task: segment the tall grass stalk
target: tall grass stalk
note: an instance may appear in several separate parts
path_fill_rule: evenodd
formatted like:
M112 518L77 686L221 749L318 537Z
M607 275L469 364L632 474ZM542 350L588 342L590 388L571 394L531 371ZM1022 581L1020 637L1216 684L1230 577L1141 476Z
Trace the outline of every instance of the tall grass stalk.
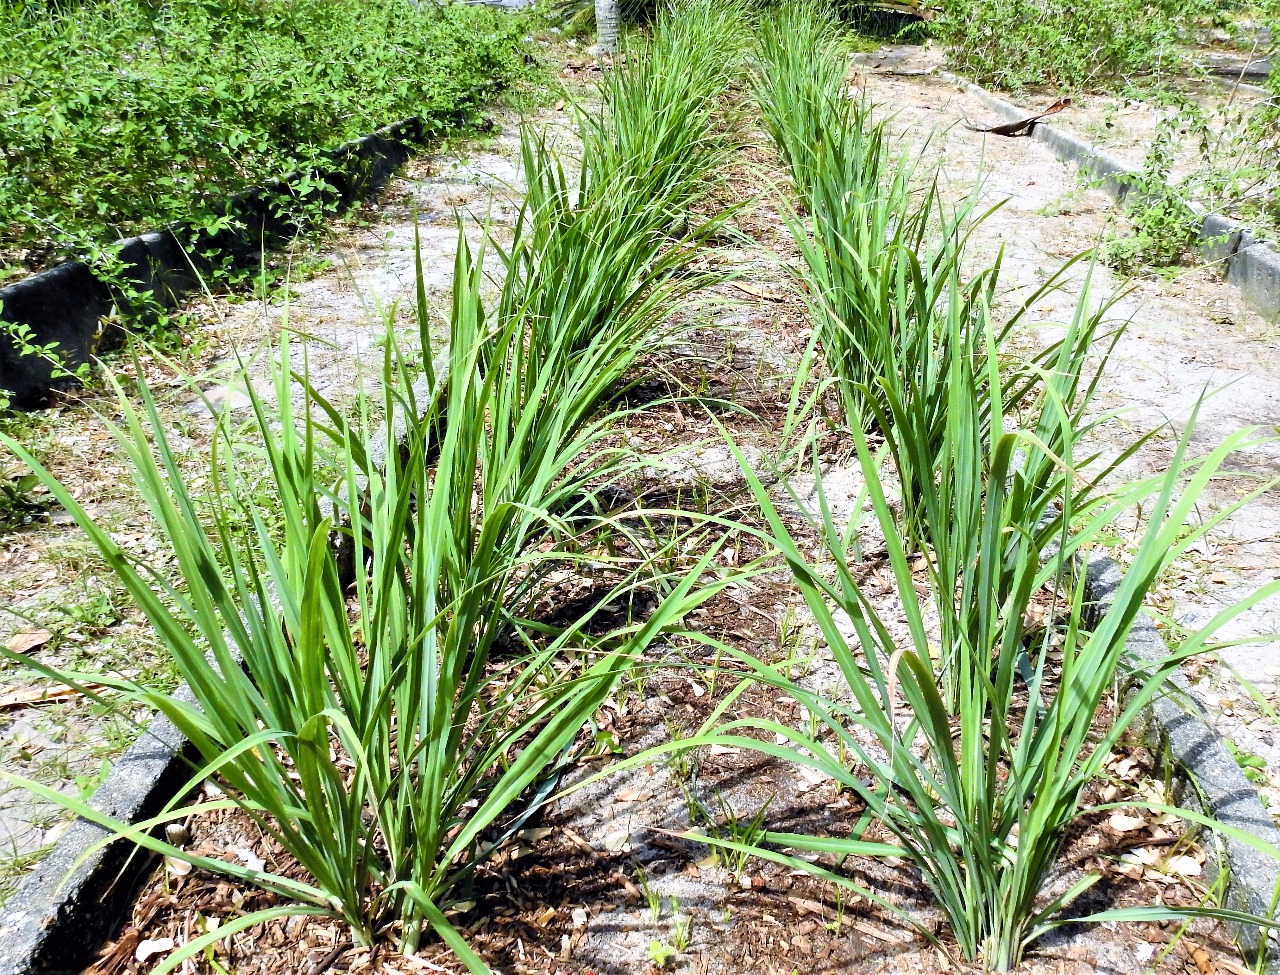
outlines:
M1190 527L1198 498L1229 456L1252 436L1242 431L1202 458L1187 459L1195 417L1178 443L1168 472L1100 497L1094 491L1097 472L1084 469L1070 382L1046 375L1040 414L1009 431L996 424L988 442L976 435L972 392L956 377L958 416L972 446L950 474L957 491L975 491L973 502L953 502L954 529L934 539L929 597L922 606L879 458L860 429L854 432L874 517L886 547L906 628L881 610L859 581L846 527L826 517L813 525L823 540L818 558L808 557L755 473L741 464L768 524L767 538L784 556L844 680L840 694L817 694L790 679L786 670L725 647L763 682L801 701L821 729L817 735L762 718L715 719L685 746L717 744L752 749L817 770L857 795L892 838L888 843L771 832L764 837L773 858L851 886L847 878L778 848L809 854L900 856L911 862L946 913L963 955L999 972L1012 969L1030 942L1064 920L1058 915L1099 877L1090 873L1055 895L1044 895L1069 830L1081 815L1084 791L1137 716L1184 659L1202 651L1213 632L1239 612L1280 589L1278 582L1226 610L1157 666L1129 676L1134 690L1126 701L1113 699L1127 634L1159 573L1229 512ZM1138 500L1144 502L1147 525L1111 610L1091 630L1085 626L1085 581L1076 558ZM1051 514L1059 545L1046 554L1038 537L1025 531L1021 505L1043 480L1046 466L1055 470L1058 509ZM983 362L993 374L998 367L994 348L986 345ZM944 691L939 663L945 661L951 689Z
M779 149L791 168L803 212L792 219L819 345L841 400L897 589L894 619L884 616L858 580L857 526L836 525L824 505L811 527L823 538L818 557L808 556L755 472L738 456L768 526L761 538L784 556L844 680L839 695L816 694L790 678L789 670L722 646L762 681L804 703L818 733L755 717L725 720L726 704L685 747L719 744L752 749L815 769L858 795L892 842L766 833L764 856L854 887L848 879L795 854L902 856L913 863L944 910L964 956L1005 972L1097 877L1091 873L1053 896L1043 896L1069 829L1081 816L1084 790L1139 713L1183 659L1202 650L1212 633L1234 615L1280 588L1279 582L1223 612L1163 663L1129 675L1134 689L1126 701L1112 699L1129 630L1159 572L1229 512L1189 528L1197 500L1227 458L1252 436L1242 431L1202 458L1188 459L1193 416L1165 474L1104 492L1103 483L1143 442L1131 443L1110 458L1083 448L1108 418L1089 418L1090 401L1108 351L1105 343L1091 376L1085 367L1110 305L1093 308L1089 275L1064 338L1022 364L1002 367L1000 347L1036 301L1068 273L1073 261L997 327L992 314L1001 261L965 281L962 258L974 220L971 206L943 216L935 182L916 192L915 164L888 158L884 124L871 121L871 106L844 98L842 77L815 53L825 20L795 6L763 32L757 94ZM1149 519L1116 600L1097 626L1085 627L1083 553L1138 501ZM928 597L921 604L911 556L923 553ZM884 436L884 450L872 449L868 429Z
M801 196L813 186L815 164L821 153L833 118L840 117L848 103L845 65L834 39L842 29L830 5L820 3L788 2L771 14L763 16L758 29L753 77L755 98L762 110L766 128L788 169Z
M662 7L649 40L630 39L623 55L623 64L609 73L602 84L603 115L585 117L584 163L602 187L617 181L644 183L655 207L666 208L678 227L688 208L707 199L716 182L711 178L733 146L731 113L723 95L742 69L747 31L740 5L724 0L679 0Z
M958 277L961 254L974 224L972 200L946 215L941 204L936 181L925 179L917 159L908 154L892 156L886 120L873 120L873 106L866 98L851 99L830 35L835 26L827 9L806 4L787 5L762 27L755 90L774 141L791 170L799 204L787 221L801 258L797 272L806 293L814 326L814 336L841 400L848 426L866 426L882 401L879 379L896 363L914 363L932 343L938 311Z

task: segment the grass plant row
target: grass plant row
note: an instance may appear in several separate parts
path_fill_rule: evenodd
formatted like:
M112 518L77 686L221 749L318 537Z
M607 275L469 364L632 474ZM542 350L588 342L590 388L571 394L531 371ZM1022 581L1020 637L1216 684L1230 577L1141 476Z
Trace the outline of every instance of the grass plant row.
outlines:
M811 854L904 858L915 866L944 912L962 956L997 972L1015 968L1029 945L1053 927L1079 919L1071 904L1101 877L1093 871L1053 894L1046 893L1070 830L1090 808L1085 792L1136 718L1182 661L1204 650L1219 626L1280 587L1273 584L1219 614L1157 665L1140 669L1123 654L1127 635L1160 573L1229 511L1193 524L1194 505L1227 458L1257 436L1244 430L1202 456L1191 456L1192 416L1164 474L1116 485L1115 473L1146 437L1108 453L1089 446L1114 429L1090 404L1116 332L1102 332L1113 301L1096 301L1086 266L1074 314L1060 339L1033 357L1014 357L1005 344L1036 302L1084 266L1073 261L999 323L994 312L1001 262L966 277L965 244L983 218L970 202L946 209L935 176L890 149L886 123L847 90L842 61L830 41L836 26L821 6L796 3L762 26L755 90L769 130L793 178L798 205L789 222L801 259L796 272L810 303L815 345L854 444L873 527L884 542L906 625L905 638L858 582L863 524L833 521L826 504L812 526L823 540L817 558L808 556L750 464L741 466L769 526L759 535L788 565L843 680L838 694L818 694L792 679L790 670L723 646L753 677L804 703L816 733L766 720L715 716L685 747L716 745L752 749L811 768L853 792L889 840L766 832L766 856L886 902ZM1145 516L1121 590L1100 623L1086 628L1083 558L1138 503ZM1150 919L1159 909L1096 911L1093 920ZM928 595L918 598L912 562L922 557ZM809 377L802 370L793 402ZM1240 917L1208 906L1205 913Z
M227 797L170 807L148 823L122 824L32 782L27 786L140 845L275 892L283 903L236 919L171 953L157 971L172 970L222 936L288 913L340 918L358 945L389 937L405 952L415 952L428 932L445 941L472 972L488 970L447 915L485 861L545 801L585 725L623 672L719 587L700 582L718 543L689 560L669 559L675 538L652 557L625 556L612 542L628 532L596 497L635 463L608 438L628 409L616 405L624 375L641 352L663 342L669 314L710 276L691 269L697 243L717 225L690 211L712 182L726 147L711 131L711 107L726 85L742 30L730 6L703 0L658 21L652 42L607 80L605 115L584 121L581 174L571 180L560 157L530 131L522 139L528 193L509 244L472 247L459 229L445 372L421 402L394 338L387 344L380 409L348 418L307 382L307 369L285 345L275 366L273 396L255 396L249 433L223 414L213 470L219 503L210 524L189 494L150 391L143 387L140 410L118 386L122 422L114 430L161 536L172 539L179 584L131 559L54 478L12 439L5 443L46 482L142 607L194 696L194 704L129 681L92 678L171 717L202 756L189 785L215 776ZM161 822L234 806L248 814L305 872L305 879L195 855L151 835ZM585 608L565 622L547 622L535 609L566 573L594 586ZM614 626L596 625L600 609L642 586L659 594L653 614ZM264 451L274 520L261 507L261 486L238 475L237 457ZM384 469L373 464L374 413L412 418L403 431L388 427ZM344 578L330 538L344 522L355 578ZM495 253L502 266L502 289L489 297L487 264ZM430 363L432 334L420 301L420 338ZM44 670L49 676L84 687L90 677Z

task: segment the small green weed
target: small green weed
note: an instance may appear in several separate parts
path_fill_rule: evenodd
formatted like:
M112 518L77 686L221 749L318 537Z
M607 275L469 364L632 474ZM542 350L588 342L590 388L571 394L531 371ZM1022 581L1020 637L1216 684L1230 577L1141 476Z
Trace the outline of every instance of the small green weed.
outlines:
M0 474L0 532L27 524L47 511L53 501L35 474Z
M672 918L671 932L672 936L672 944L676 951L681 953L687 951L692 941L692 935L693 921L692 917L685 915L678 915ZM677 909L674 897L672 901L673 912Z
M654 965L660 968L666 968L678 953L677 948L655 939L650 941L647 951L647 957Z
M1230 739L1224 739L1229 752L1241 769L1246 779L1256 785L1261 786L1269 785L1270 781L1267 771L1268 765L1265 759L1253 752L1238 745Z
M660 921L662 913L662 896L656 889L650 886L647 875L643 868L639 868L637 872L637 881L654 922Z

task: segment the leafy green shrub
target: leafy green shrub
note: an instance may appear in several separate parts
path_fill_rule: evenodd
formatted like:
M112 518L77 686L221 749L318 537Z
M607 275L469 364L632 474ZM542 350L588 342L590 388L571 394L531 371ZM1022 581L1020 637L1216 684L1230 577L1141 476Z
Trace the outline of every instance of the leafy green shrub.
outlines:
M979 83L1010 89L1053 86L1081 89L1109 88L1131 79L1178 70L1181 58L1177 45L1197 19L1212 13L1215 5L1209 0L1095 0L1086 4L1066 0L944 0L933 30L947 46L951 64L958 70Z
M1169 182L1178 140L1188 133L1183 120L1175 116L1162 120L1148 149L1141 173L1116 177L1126 184L1125 210L1132 225L1132 232L1128 234L1109 233L1102 245L1102 255L1105 262L1128 275L1148 268L1165 268L1183 263L1198 238L1202 220L1180 196L1180 189Z
M482 104L526 71L521 45L522 20L486 8L399 0L189 0L104 0L64 11L33 3L0 8L0 167L0 259L38 263L68 252L83 253L120 236L183 220L211 232L229 224L224 198L248 185L269 183L295 171L302 175L276 204L314 209L325 197L310 171L326 149L405 116L423 116L429 132L468 121Z

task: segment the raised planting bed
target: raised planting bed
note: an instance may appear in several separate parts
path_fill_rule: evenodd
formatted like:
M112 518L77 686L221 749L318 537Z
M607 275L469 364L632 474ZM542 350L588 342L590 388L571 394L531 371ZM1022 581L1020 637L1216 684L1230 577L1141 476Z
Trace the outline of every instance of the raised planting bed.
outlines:
M420 269L415 314L389 319L387 364L360 423L290 378L292 359L241 383L261 418L226 424L224 504L261 514L248 535L207 536L185 484L148 460L152 438L168 464L163 427L126 434L161 529L180 543L172 573L212 596L205 608L148 608L197 688L205 716L156 698L220 768L150 846L167 855L137 894L94 973L177 965L185 948L197 970L484 971L555 972L867 970L916 973L989 967L1031 973L1239 966L1228 931L1206 916L1182 931L1180 909L1197 909L1214 850L1170 810L1164 749L1143 744L1114 679L1151 698L1150 628L1137 614L1156 577L1209 526L1185 526L1196 494L1179 487L1189 432L1146 490L1095 491L1083 438L1115 429L1090 422L1091 352L1106 320L1065 267L1009 304L995 302L1001 271L975 263L994 223L960 239L940 230L914 179L894 179L899 154L877 103L847 98L844 63L823 39L832 26L792 11L747 53L733 12L697 7L661 24L653 49L605 76L606 122L590 128L576 203L554 155L530 132L521 148L528 197L497 237L501 273L490 276L476 236L459 244L443 342L431 330L433 269ZM1086 574L1076 558L1141 497L1146 520L1117 586L1091 551ZM769 128L743 152L718 111L726 102ZM787 222L746 157L777 172L796 206ZM97 535L94 542L138 599L152 584ZM237 451L272 458L269 475L234 479ZM1058 325L1035 316L1057 287L1074 289ZM351 518L349 559L333 553L332 514ZM225 800L234 789L270 810L258 823ZM272 552L261 585L240 585L262 551ZM730 85L754 69L756 104ZM1217 823L1233 839L1265 846L1267 838ZM64 493L59 498L90 532L94 520ZM1221 467L1240 436L1197 469ZM875 219L895 213L892 247ZM1196 768L1210 794L1220 769ZM850 333L877 354L851 356ZM886 287L849 287L865 272ZM903 311L908 279L922 298ZM400 418L369 434L371 416Z
M0 11L0 30L13 40L0 58L0 142L0 283L0 389L21 409L42 405L56 381L67 380L99 348L118 340L120 321L145 327L164 315L198 283L208 290L243 278L258 266L263 252L380 186L412 145L459 129L503 91L532 75L520 17L457 3L428 8L405 0L242 6L227 10L186 0L166 0L156 5L91 3L72 12L11 5ZM184 59L171 58L170 47L186 51ZM26 269L45 273L14 281ZM63 255L84 258L52 266Z
M123 309L146 320L157 311L172 310L218 268L252 268L261 260L264 248L277 247L302 231L296 223L281 214L275 199L286 184L249 191L229 200L226 208L234 223L215 233L158 231L120 241L114 246L122 268L105 281L87 261L69 261L0 289L0 322L31 329L26 341L41 348L52 345L58 362L25 350L12 335L0 335L0 388L10 392L14 407L32 409L46 405L59 384L75 383L64 375L91 360L94 355L119 344L122 337L118 320L104 327L103 320ZM337 211L379 190L425 137L421 118L397 122L331 152L331 166L309 173L311 180L326 187L311 194Z

